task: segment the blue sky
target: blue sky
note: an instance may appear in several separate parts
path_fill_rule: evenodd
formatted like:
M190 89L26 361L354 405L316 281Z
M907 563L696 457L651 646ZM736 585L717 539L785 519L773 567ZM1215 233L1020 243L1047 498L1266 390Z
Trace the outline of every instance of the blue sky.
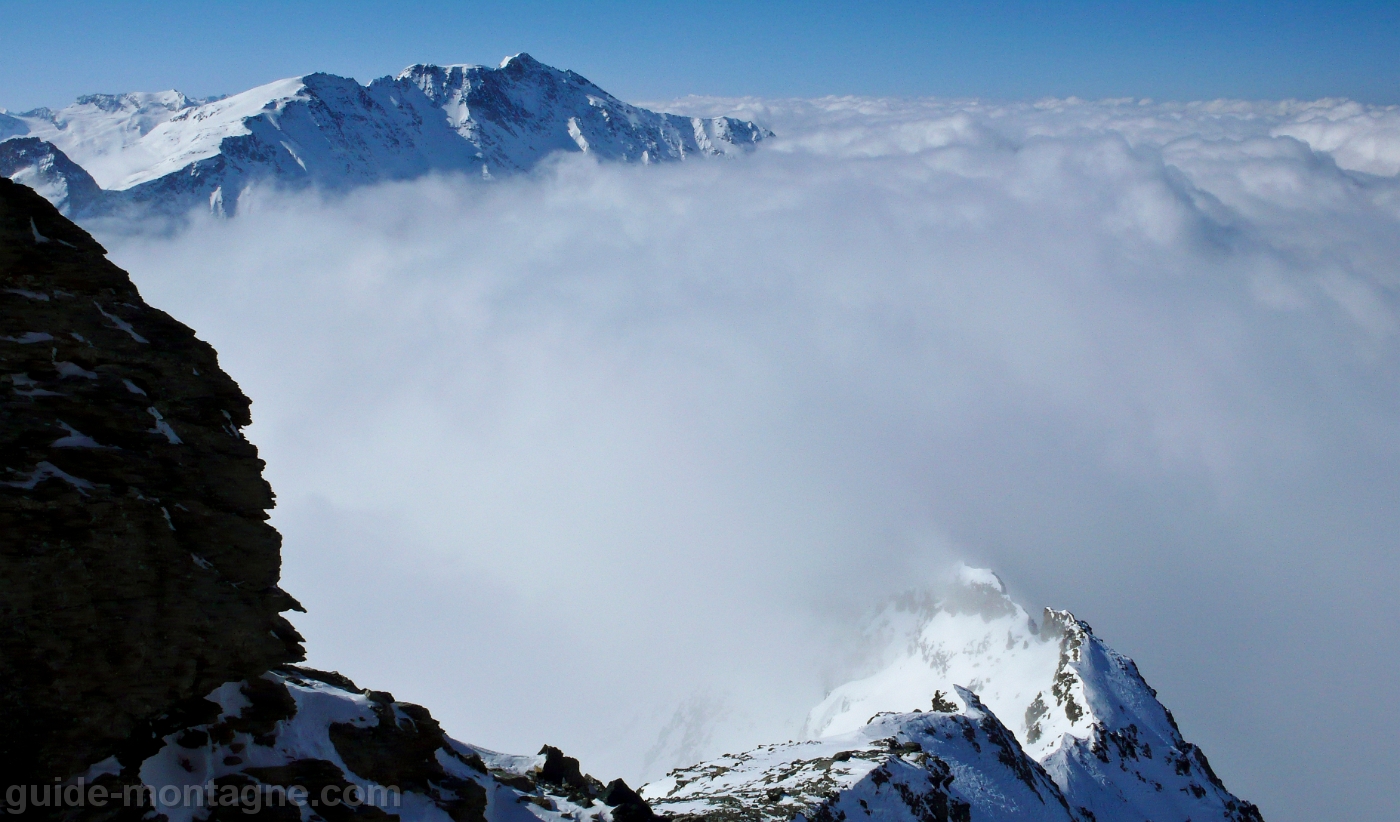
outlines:
M1147 96L1157 99L1349 97L1374 104L1400 102L1400 2L1333 3L1307 2L1052 3L999 0L965 2L690 2L354 2L22 2L6 1L4 47L0 49L0 106L15 111L39 105L63 105L80 93L176 88L194 95L234 92L277 78L323 69L367 81L417 61L494 63L507 54L526 50L543 61L578 71L624 99L645 100L688 94L811 96L830 94L973 96L995 98Z

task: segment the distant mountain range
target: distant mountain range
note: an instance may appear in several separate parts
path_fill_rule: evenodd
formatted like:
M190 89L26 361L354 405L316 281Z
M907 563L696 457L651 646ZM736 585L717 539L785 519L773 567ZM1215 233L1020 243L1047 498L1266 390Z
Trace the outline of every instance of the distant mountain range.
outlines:
M84 96L66 108L0 115L0 174L33 187L71 217L145 207L173 214L200 207L232 216L242 195L255 185L343 190L373 182L410 179L433 172L463 172L487 179L529 170L553 152L582 152L610 161L649 163L740 153L772 134L750 122L725 117L695 118L654 112L624 103L574 72L556 69L521 54L505 59L499 67L416 65L363 86L353 79L320 73L282 80L227 97L194 99L175 91Z

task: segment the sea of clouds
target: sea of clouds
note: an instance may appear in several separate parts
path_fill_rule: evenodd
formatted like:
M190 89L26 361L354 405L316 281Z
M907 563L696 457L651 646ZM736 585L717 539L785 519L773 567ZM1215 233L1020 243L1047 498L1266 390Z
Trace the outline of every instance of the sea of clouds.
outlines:
M640 168L566 156L528 176L488 183L448 177L362 189L347 196L253 194L235 220L198 219L171 236L97 228L148 300L195 328L255 402L252 429L279 500L273 521L285 536L285 584L310 610L294 620L310 641L311 662L428 706L454 737L517 753L559 744L598 777L641 781L701 757L792 737L826 689L862 672L859 615L891 593L933 583L956 557L997 569L1026 608L1069 607L1137 663L1234 792L1259 804L1268 820L1382 819L1400 800L1393 770L1400 734L1396 539L1400 531L1400 111L1344 103L957 102L840 98L794 101L682 99L668 109L756 118L778 135L748 158Z

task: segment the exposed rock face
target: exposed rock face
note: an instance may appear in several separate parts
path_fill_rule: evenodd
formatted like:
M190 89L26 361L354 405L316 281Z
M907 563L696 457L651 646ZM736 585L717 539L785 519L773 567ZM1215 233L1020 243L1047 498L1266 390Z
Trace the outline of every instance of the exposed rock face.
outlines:
M106 259L103 248L31 189L0 178L0 616L0 772L12 785L70 775L112 754L132 762L150 755L165 733L189 723L205 695L225 682L258 676L269 668L304 658L299 636L280 613L300 606L278 586L281 536L265 521L274 501L255 448L239 432L250 420L248 399L219 367L215 352L187 327L145 304L126 274Z

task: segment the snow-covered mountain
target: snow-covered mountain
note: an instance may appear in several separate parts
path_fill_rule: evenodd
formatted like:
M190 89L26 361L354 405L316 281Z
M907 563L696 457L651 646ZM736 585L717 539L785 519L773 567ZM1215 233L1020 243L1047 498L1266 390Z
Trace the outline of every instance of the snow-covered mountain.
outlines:
M879 713L939 709L938 702L965 687L1005 724L1025 754L1046 770L1077 817L1087 820L1246 820L1259 818L1257 809L1228 792L1199 748L1184 740L1169 710L1162 706L1132 660L1113 651L1094 635L1089 625L1067 612L1046 609L1039 625L1008 597L1001 580L990 571L962 567L948 593L940 598L909 595L883 611L874 633L889 650L884 667L872 675L838 687L808 714L807 734L822 741L857 734Z
M17 137L0 142L0 175L33 188L65 213L80 214L89 212L101 203L103 192L92 176L50 143L33 137Z
M877 715L856 730L815 740L775 744L672 771L667 777L642 787L641 794L660 815L683 819L751 820L755 822L787 822L799 816L807 822L832 822L869 817L888 822L966 822L970 820L1050 820L1068 822L1077 818L1043 768L1024 753L1014 738L972 692L959 688L949 695L936 692L932 711Z
M730 154L748 150L769 134L752 123L725 117L699 118L658 113L626 104L574 72L555 69L521 54L505 59L499 67L416 65L363 86L353 79L320 73L278 81L227 97L197 100L176 92L86 96L62 110L39 109L21 114L0 113L0 140L37 137L88 173L104 191L102 208L142 205L173 212L204 204L216 213L233 214L240 196L253 185L316 186L334 191L376 181L407 179L436 171L465 172L486 178L527 170L554 151L584 152L606 160L647 163ZM5 175L37 174L31 165Z

